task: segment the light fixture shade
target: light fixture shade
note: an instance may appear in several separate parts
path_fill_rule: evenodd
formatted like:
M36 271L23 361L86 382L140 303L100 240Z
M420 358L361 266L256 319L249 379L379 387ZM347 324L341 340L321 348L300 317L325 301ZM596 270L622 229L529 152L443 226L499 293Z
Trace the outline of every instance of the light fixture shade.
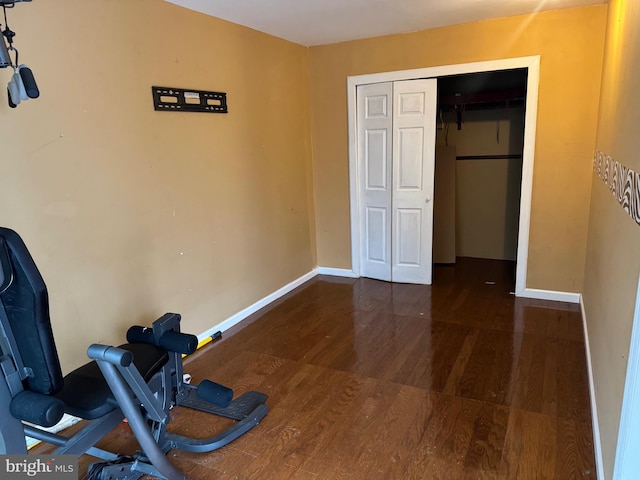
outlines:
M12 65L12 61L5 43L4 38L1 34L0 36L0 68L5 68Z

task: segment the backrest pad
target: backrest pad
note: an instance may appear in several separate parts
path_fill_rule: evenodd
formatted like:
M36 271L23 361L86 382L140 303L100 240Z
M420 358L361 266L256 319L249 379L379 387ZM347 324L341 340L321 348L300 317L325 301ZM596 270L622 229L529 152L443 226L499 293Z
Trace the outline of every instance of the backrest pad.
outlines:
M0 309L0 320L13 334L18 350L9 354L20 356L24 365L34 373L25 380L25 388L44 394L56 393L62 389L63 379L50 321L47 289L43 279L23 241L17 233L10 229L0 227L0 264L2 271L0 279L0 301L5 309Z

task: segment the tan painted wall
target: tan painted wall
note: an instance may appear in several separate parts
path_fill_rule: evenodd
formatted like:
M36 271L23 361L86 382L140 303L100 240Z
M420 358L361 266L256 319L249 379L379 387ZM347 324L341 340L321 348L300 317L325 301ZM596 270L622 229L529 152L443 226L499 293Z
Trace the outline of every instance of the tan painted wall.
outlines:
M541 55L540 83L527 287L576 292L582 289L591 178L591 162L595 133L607 7L602 6L563 10L473 23L418 32L310 48L312 120L318 259L320 266L347 268L351 266L350 239L346 76L534 55Z
M585 276L584 301L588 329L606 478L612 478L632 325L640 267L640 228L615 200L606 184L594 173L593 181ZM640 137L637 132L640 121L640 93L637 88L640 75L640 5L633 1L611 0L609 15L596 148L636 172L640 172Z
M503 260L516 260L520 194L522 169L522 159L495 159L479 160L457 160L456 168L456 255L463 257L488 258ZM455 146L457 156L522 154L524 139L524 109L511 107L508 113L501 109L467 111L464 115L464 122L460 131L456 128L455 113L443 117L449 128L437 131L437 143Z
M3 93L0 105L0 223L20 231L31 250L49 286L54 329L65 372L84 361L90 342L120 342L131 323L147 323L168 310L183 313L183 329L198 334L315 268L308 85L308 51L304 47L181 8L160 0L57 0L19 4L8 14L22 62L33 67L42 95L10 111ZM230 114L154 112L150 87L154 85L226 91ZM9 70L0 70L0 83L9 81Z

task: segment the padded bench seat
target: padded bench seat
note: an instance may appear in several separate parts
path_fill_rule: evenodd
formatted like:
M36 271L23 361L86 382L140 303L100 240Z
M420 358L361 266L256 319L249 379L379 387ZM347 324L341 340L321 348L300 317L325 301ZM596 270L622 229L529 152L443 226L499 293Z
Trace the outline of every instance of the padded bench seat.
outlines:
M117 403L96 362L92 361L64 376L64 388L55 396L65 404L65 413L87 420L97 419L117 408ZM133 362L146 382L165 365L169 358L168 354L165 350L149 344L137 343L128 343L118 347L133 353Z

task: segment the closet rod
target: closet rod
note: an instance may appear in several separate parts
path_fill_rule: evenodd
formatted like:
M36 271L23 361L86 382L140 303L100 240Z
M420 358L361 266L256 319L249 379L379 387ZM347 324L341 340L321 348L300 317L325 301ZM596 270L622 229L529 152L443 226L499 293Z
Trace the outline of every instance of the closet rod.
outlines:
M470 155L456 156L456 160L479 160L500 159L522 159L522 155L518 154L508 154L506 155Z

